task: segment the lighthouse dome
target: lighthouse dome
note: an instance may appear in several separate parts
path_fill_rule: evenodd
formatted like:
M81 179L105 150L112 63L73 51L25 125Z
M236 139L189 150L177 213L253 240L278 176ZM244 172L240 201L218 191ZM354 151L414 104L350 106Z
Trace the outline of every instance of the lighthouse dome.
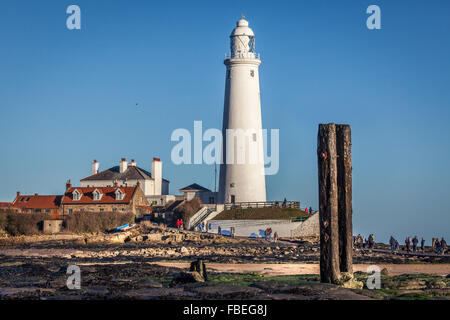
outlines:
M232 37L235 36L243 36L241 35L250 36L254 36L254 34L251 28L249 28L249 24L247 20L243 19L241 19L236 23L236 27L232 32L230 36Z

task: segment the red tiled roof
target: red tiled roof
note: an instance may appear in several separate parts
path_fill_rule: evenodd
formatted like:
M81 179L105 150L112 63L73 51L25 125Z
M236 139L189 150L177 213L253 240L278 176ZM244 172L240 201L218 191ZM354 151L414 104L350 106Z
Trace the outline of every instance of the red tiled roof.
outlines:
M0 207L12 207L13 205L13 203L7 202L0 202Z
M131 202L131 200L138 186L133 187L73 187L66 190L65 194L62 200L62 204L91 204L114 203L127 203ZM123 200L116 200L115 190L119 189L125 193ZM73 201L73 195L72 193L76 190L82 194L81 200ZM96 189L103 194L100 200L94 200L93 193Z
M17 208L34 209L58 209L61 202L62 196L58 195L19 195L13 202L12 206Z

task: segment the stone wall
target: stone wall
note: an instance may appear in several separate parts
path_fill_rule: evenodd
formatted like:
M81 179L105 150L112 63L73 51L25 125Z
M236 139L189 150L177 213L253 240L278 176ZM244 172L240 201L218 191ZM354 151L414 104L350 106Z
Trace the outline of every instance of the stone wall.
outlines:
M43 223L43 232L46 234L55 234L60 232L62 227L63 220L44 220Z
M292 237L315 237L320 236L319 216L319 212L317 212L313 214L313 215L292 231Z

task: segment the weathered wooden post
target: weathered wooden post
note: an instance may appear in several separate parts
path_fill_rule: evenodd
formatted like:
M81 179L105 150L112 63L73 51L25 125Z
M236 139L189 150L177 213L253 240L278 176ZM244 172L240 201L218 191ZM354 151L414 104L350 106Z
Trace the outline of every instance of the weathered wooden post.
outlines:
M353 235L352 228L352 171L351 148L351 130L349 125L336 125L336 134L337 164L338 205L339 244L340 266L340 271L343 272L353 273L353 267L352 263L353 255L352 239Z
M353 280L352 253L353 253L352 242L352 173L351 150L351 131L349 125L338 125L332 124L319 124L318 141L318 146L317 150L318 156L319 200L320 240L321 253L320 262L320 272L321 282L340 284L351 286L361 286Z
M339 247L338 220L338 200L337 177L336 144L336 128L334 124L319 124L318 141L317 153L318 157L319 201L320 239L320 274L321 282L336 283L340 282Z

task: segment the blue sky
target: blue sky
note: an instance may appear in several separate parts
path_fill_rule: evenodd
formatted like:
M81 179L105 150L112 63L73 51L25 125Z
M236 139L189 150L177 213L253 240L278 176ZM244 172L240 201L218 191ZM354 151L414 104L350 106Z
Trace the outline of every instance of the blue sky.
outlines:
M164 177L171 180L171 193L194 181L208 188L214 188L214 167L205 165L176 166L170 162L171 132L178 127L192 130L194 120L202 120L204 128L221 128L225 75L224 54L229 51L229 35L241 13L245 14L256 35L256 50L261 53L260 73L263 127L280 129L280 172L266 178L268 199L292 199L317 208L316 134L319 122L349 123L352 128L353 150L353 200L355 233L375 233L376 239L387 241L390 233L402 240L408 235L450 237L450 171L448 166L450 129L450 26L448 1L166 1L38 1L2 0L0 4L0 139L0 201L11 201L18 189L23 193L57 194L62 192L67 178L75 183L90 174L92 159L98 159L101 170L117 165L121 157L134 158L142 168L149 170L153 156L162 158ZM66 9L72 3L81 7L82 30L66 29ZM366 29L366 8L372 4L380 5L382 30Z

